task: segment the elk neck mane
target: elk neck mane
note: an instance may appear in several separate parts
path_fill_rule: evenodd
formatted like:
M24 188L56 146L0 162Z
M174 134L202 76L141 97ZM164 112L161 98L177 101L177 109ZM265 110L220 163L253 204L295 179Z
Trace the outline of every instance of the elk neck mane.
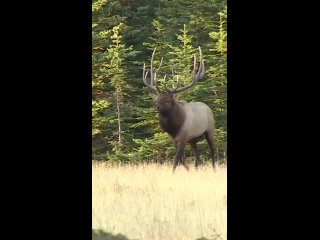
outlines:
M171 135L171 137L175 138L175 136L179 133L180 129L185 121L186 115L183 105L187 104L185 103L181 103L174 100L174 104L170 111L164 113L162 112L161 111L159 115L160 125L164 131L165 131Z

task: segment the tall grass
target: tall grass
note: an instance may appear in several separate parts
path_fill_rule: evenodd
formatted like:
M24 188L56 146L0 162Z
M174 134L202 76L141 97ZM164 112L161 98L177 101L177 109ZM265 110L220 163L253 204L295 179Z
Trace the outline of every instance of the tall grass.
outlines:
M182 165L177 167L175 174L172 173L172 165L162 165L116 166L108 166L104 164L93 164L93 186L92 205L93 229L100 229L109 233L116 234L121 233L130 239L151 240L194 240L201 237L226 240L227 236L227 201L226 197L227 191L227 171L226 166L219 166L214 170L209 166L204 166L197 170L191 167L188 173Z

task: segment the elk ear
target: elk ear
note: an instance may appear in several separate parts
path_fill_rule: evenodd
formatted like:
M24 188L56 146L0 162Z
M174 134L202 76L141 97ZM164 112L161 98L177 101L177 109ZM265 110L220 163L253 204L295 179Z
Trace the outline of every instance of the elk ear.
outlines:
M155 102L156 100L158 95L151 93L150 94L150 95Z

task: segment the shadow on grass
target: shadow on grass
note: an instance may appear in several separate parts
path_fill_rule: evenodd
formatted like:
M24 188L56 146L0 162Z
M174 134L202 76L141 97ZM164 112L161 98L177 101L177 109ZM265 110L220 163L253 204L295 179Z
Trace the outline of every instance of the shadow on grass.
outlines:
M215 236L212 238L201 237L194 240L222 240L222 238L221 237L217 235L218 236Z
M125 236L121 234L114 235L110 233L106 232L102 230L96 230L92 229L92 240L131 240ZM201 237L194 240L218 240L221 238L208 239L210 238Z
M121 234L114 235L110 233L102 231L103 230L93 230L92 228L92 240L130 240L127 237Z

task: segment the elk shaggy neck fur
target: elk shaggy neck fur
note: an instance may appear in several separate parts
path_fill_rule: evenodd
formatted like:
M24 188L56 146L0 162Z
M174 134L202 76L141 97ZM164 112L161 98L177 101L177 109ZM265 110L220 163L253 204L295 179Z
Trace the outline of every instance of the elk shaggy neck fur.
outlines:
M169 111L164 112L160 112L159 117L160 125L163 130L169 134L170 134L173 139L176 137L184 123L186 118L186 114L182 103L176 102L178 101L173 100L172 107Z

